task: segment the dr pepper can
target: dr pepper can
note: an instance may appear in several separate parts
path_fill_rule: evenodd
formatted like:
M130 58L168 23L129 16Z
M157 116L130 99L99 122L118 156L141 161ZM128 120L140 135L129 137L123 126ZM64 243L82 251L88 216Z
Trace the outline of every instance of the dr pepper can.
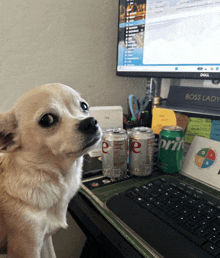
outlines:
M159 149L158 158L159 164L162 170L167 173L171 173L180 172L182 168L183 155L184 141L184 133L182 127L176 126L164 126L161 131L159 137Z
M103 175L108 177L112 179L126 176L127 174L127 154L128 138L127 134L125 130L120 128L116 128L107 130L103 133L102 142L102 167Z
M129 163L129 170L131 174L138 176L147 176L151 174L153 169L153 165L154 145L154 141L155 137L151 128L143 127L137 127L132 129L130 141Z

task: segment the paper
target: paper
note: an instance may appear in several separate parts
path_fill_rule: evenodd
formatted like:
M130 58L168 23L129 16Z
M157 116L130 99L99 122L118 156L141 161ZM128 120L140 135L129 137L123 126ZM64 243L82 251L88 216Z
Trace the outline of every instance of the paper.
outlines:
M211 130L210 139L218 141L220 141L220 121L216 120L213 120L212 122L212 126Z
M193 141L188 151L183 163L183 167L182 172L190 176L202 181L219 189L220 185L220 175L219 171L220 165L220 159L219 157L220 143L215 141L197 136L195 136Z
M178 113L175 113L177 122L177 126L179 126L183 128L183 131L185 131L188 124L188 116Z
M191 144L193 140L195 135L203 137L208 139L210 138L210 134L212 125L212 123L211 119L200 118L190 117L188 122L187 131L185 137L185 142Z
M162 129L163 126L175 126L177 125L177 121L176 116L173 110L167 109L158 108L154 108L153 111L152 127L154 135L155 134L159 134Z

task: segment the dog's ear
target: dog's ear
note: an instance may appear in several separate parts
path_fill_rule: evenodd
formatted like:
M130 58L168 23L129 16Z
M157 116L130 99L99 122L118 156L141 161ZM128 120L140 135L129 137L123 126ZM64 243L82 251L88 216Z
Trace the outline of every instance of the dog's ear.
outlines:
M0 152L11 152L18 148L20 144L19 142L19 138L17 134L17 129L18 125L14 114L12 111L8 111L10 112L7 112L0 114Z

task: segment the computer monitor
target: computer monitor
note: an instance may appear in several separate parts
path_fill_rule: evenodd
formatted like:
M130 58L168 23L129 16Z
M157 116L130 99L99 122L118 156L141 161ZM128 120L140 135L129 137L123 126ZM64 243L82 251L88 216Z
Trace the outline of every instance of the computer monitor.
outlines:
M124 76L150 77L163 78L197 79L220 80L220 0L135 0L119 0L118 54L117 55L117 75Z

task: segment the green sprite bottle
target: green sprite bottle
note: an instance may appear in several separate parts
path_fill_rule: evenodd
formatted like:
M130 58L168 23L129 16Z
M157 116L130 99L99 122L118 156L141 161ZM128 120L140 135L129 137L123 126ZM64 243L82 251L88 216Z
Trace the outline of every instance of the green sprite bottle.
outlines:
M167 173L173 173L180 172L182 168L183 155L184 139L184 133L182 128L178 126L164 126L161 131L159 137L159 151L158 158L159 164L162 170Z

